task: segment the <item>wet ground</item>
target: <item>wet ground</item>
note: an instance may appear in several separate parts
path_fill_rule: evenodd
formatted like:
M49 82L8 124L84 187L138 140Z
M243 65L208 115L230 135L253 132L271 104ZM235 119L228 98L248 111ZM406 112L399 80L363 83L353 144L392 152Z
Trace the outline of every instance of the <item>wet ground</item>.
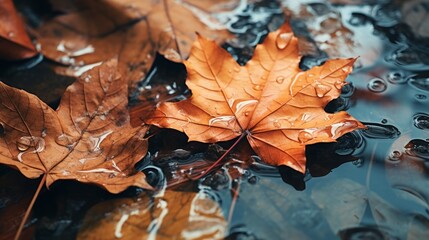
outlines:
M236 17L224 22L238 38L223 45L242 65L251 57L253 46L262 40L265 35L279 26L288 14L295 32L304 43L301 50L305 56L300 65L303 70L322 63L329 58L359 56L355 69L347 80L350 84L343 88L341 97L331 102L325 109L330 112L345 110L366 125L367 129L353 132L341 137L335 144L317 144L307 147L308 171L304 177L286 168L279 169L263 164L246 144L242 144L217 171L197 181L189 181L187 176L193 176L216 160L232 143L209 144L187 143L185 135L171 130L157 130L150 142L150 154L137 166L145 172L153 185L168 187L177 191L196 193L217 202L228 225L224 232L228 239L295 239L427 239L429 235L429 29L423 22L429 19L429 2L424 0L404 1L321 1L263 1L256 3L244 1L234 13ZM83 220L90 208L111 199L140 197L143 190L130 189L118 196L111 195L95 187L69 182L58 182L49 190L44 190L37 201L26 233L40 239L60 238L73 239L88 223ZM185 71L182 65L169 62L159 55L150 73L131 96L131 107L147 100L153 104L160 101L183 99L190 94L184 85ZM71 78L56 76L49 68L49 62L32 60L10 65L10 70L1 72L1 81L37 93L43 100L55 106L65 86L71 83ZM36 184L5 167L0 168L2 186L0 200L2 215L19 223L19 212L27 203ZM202 236L202 229L195 228L190 236ZM175 202L167 201L163 208L173 210ZM57 85L47 84L47 78L56 80ZM162 220L163 211L153 219ZM34 82L34 73L42 77ZM3 222L0 229L6 229ZM20 184L7 184L14 181Z

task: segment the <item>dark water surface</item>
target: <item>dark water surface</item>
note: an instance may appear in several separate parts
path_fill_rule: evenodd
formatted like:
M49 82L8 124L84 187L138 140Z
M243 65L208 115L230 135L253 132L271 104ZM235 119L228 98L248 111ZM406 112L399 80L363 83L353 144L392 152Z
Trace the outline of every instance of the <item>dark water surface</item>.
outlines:
M224 22L238 38L223 45L243 65L252 55L253 47L270 31L274 30L285 20L285 13L289 14L294 31L306 43L301 68L306 69L322 63L329 58L359 56L354 70L347 80L350 84L344 87L340 98L331 102L325 109L330 112L345 110L366 125L367 129L346 134L333 144L316 144L307 148L308 172L304 177L286 168L279 169L263 164L245 143L218 170L195 182L188 181L187 175L193 176L216 160L232 143L225 143L210 145L186 142L186 136L175 131L161 130L150 141L150 153L138 167L144 171L153 185L161 187L165 185L180 191L202 192L220 205L225 219L230 221L224 234L231 239L429 239L429 26L429 2L424 0L404 1L321 1L262 1L254 4L243 1L232 17ZM88 209L99 202L116 197L90 186L77 186L72 182L55 184L51 190L43 192L35 207L32 222L37 239L48 239L53 237L74 238ZM131 106L144 100L154 103L167 100L181 100L190 94L183 83L185 74L183 66L171 63L159 56L151 72L131 96ZM19 73L2 73L2 80L20 87L13 79L25 76L25 69ZM134 197L142 191L132 188L119 197ZM7 197L1 197L0 208L7 205ZM44 100L55 105L55 99L46 96ZM71 79L60 78L66 86ZM43 63L35 69L44 67Z

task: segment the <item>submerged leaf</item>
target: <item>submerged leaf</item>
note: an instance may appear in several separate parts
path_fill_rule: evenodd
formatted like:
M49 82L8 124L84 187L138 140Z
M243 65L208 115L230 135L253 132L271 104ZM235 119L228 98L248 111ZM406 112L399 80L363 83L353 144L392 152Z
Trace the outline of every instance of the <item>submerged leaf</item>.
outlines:
M244 66L240 66L228 53L213 42L199 36L192 49L190 57L185 63L188 72L187 85L192 91L192 98L176 103L162 103L146 122L162 127L172 128L186 133L191 141L209 142L226 141L245 134L251 146L266 163L274 165L285 165L301 172L305 172L305 145L321 142L333 142L342 135L364 126L344 111L331 114L325 112L324 108L328 102L339 96L342 86L346 84L345 79L351 71L355 59L343 59L329 60L325 64L302 72L298 66L301 57L298 52L298 41L294 36L289 25L285 24L278 30L269 34L263 43L256 47L253 58Z
M84 220L83 225L78 235L78 239L113 239L117 238L128 239L223 239L226 229L227 224L222 214L220 206L208 194L203 191L198 193L165 191L165 193L152 199L147 195L138 199L121 199L113 200L96 205L88 211Z
M16 167L26 176L30 178L36 178L43 174L47 174L47 186L60 179L75 179L82 182L95 183L114 193L122 191L129 186L137 186L150 189L151 187L146 181L143 173L135 172L134 164L142 158L147 152L147 142L144 138L146 127L133 128L130 126L127 105L127 86L118 73L116 60L112 60L87 72L66 90L56 112L35 96L26 92L8 86L0 82L0 123L2 130L0 137L0 163Z
M349 179L335 179L315 188L312 193L313 201L319 206L334 232L338 234L347 230L364 226L376 225L376 229L380 230L379 234L386 234L383 239L404 239L406 235L407 231L406 227L411 219L411 217L403 214L375 193L370 191L360 184ZM400 228L397 226L403 226Z

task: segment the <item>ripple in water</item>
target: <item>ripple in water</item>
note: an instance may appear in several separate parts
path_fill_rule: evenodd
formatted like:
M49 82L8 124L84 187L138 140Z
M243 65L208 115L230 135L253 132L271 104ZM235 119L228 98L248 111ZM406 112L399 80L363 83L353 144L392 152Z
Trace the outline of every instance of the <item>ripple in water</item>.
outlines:
M378 93L384 92L387 88L387 84L386 83L383 79L377 78L373 79L368 83L368 89L373 92Z
M375 123L363 123L366 125L367 129L362 130L362 134L366 137L376 139L393 139L399 137L401 133L400 133L399 129L392 125L386 125Z
M413 118L413 122L414 126L420 129L425 130L429 130L429 115L424 113L417 113Z

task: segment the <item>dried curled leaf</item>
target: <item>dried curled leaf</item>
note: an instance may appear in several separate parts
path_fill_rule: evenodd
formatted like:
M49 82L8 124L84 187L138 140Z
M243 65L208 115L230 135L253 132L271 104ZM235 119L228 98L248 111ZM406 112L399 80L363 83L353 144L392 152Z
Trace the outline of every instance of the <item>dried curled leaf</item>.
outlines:
M186 2L167 0L145 1L136 1L103 0L99 1L77 1L70 3L75 9L60 7L67 12L47 22L37 29L38 39L42 47L42 53L48 58L61 64L57 69L61 72L70 75L78 76L89 67L116 56L118 57L120 73L132 86L146 75L151 67L157 52L163 55L170 60L178 62L187 57L192 43L195 37L194 31L197 31L222 41L229 37L229 33L224 29L213 29L202 22L194 12L203 12L200 8ZM215 1L209 1L207 5L214 5Z
M60 179L75 179L82 182L94 183L102 186L111 192L116 193L124 190L129 186L137 186L150 189L151 187L146 181L143 173L134 171L134 164L142 158L147 152L147 142L144 136L146 131L145 127L132 128L129 123L129 117L127 109L127 86L118 73L116 60L112 60L87 72L66 90L57 111L53 110L35 96L24 91L16 89L0 83L0 97L1 101L0 110L0 162L18 168L26 177L36 178L43 174L47 174L46 182L47 186Z
M26 32L24 24L17 12L13 4L13 0L0 0L0 59L9 60L16 60L28 58L32 57L37 54L37 52L32 43Z
M274 165L285 165L304 173L306 164L305 145L321 142L331 142L346 133L365 126L344 111L332 114L327 113L323 110L327 103L338 96L347 76L351 71L355 59L339 59L327 61L324 65L316 67L304 72L300 70L298 66L300 59L297 40L294 36L289 25L285 24L278 30L269 34L263 44L257 46L252 59L244 66L240 66L228 53L213 42L200 37L193 45L190 57L185 63L188 72L187 85L192 91L192 98L176 103L162 103L146 122L154 125L176 129L187 134L190 141L213 142L230 140L244 134L255 151L266 163Z

